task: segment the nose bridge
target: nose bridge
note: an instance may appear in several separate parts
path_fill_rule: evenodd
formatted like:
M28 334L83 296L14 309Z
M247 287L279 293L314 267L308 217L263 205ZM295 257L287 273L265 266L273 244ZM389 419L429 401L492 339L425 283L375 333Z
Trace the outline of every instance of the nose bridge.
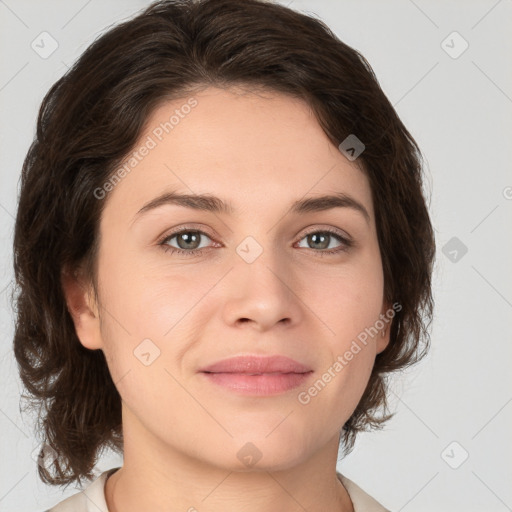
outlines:
M287 271L283 255L278 252L283 249L271 245L271 237L267 237L265 243L261 245L254 237L248 236L236 247L235 269L238 276L244 283L244 288L251 288L254 290L262 289L274 293L280 294L284 293L286 288L285 284Z

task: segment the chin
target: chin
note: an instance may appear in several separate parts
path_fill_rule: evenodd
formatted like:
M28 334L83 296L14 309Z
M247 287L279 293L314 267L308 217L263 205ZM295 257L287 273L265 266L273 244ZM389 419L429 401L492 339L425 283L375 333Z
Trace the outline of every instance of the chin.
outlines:
M215 464L227 470L238 472L271 472L287 470L299 464L307 458L305 440L293 442L293 436L279 435L273 433L266 437L267 434L259 436L248 435L236 438L223 445L223 450L214 457Z

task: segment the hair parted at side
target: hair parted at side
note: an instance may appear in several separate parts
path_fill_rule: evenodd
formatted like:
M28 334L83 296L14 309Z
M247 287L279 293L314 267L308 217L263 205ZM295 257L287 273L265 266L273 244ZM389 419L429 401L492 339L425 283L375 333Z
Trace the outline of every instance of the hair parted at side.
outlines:
M341 433L345 454L352 449L357 432L380 427L390 416L386 402L388 374L419 361L427 352L430 342L428 330L433 311L431 278L435 249L434 236L422 188L422 156L417 145L381 89L369 63L360 53L341 42L322 21L266 0L168 0L154 3L131 20L119 24L94 41L67 73L50 88L40 107L36 135L23 164L14 239L15 304L16 316L14 351L21 377L32 406L39 410L37 430L58 455L53 465L38 468L40 478L48 484L61 485L92 478L94 466L102 450L108 447L122 453L121 399L113 383L102 350L87 350L79 341L62 291L61 271L82 268L97 291L96 271L99 225L104 200L98 200L93 191L104 184L135 145L150 115L163 101L185 97L208 86L225 87L236 85L284 93L306 101L328 137L337 146L352 133L366 145L357 162L370 181L383 268L385 300L402 306L392 320L389 346L378 355L363 397Z

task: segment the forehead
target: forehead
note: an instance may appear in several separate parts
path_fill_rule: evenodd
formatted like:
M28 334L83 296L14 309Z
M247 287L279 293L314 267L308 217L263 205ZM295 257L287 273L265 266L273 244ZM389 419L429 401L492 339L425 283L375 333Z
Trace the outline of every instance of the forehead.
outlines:
M363 203L373 219L371 192L367 178L361 169L345 158L322 130L309 106L302 100L274 92L249 92L245 90L208 88L189 96L161 104L149 118L137 144L125 159L123 176L116 183L108 199L104 215L110 211L133 216L142 205L168 189L188 194L210 194L227 199L237 213L272 209L308 196L337 192L349 193Z

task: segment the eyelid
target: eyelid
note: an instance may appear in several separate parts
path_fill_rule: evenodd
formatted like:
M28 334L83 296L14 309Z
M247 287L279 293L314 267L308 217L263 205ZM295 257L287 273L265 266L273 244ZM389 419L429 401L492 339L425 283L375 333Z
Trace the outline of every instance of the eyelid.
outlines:
M175 228L170 230L166 230L163 234L158 237L157 242L159 244L165 240L171 237L186 231L196 231L202 234L207 235L210 239L215 240L216 237L211 233L209 229L203 226L198 227L197 225L189 224L184 224L186 225L181 225Z
M311 233L321 232L325 232L332 233L336 234L345 240L353 242L352 238L349 234L342 230L338 228L331 226L325 226L313 225L310 229L305 227L306 231L302 233L301 239Z

